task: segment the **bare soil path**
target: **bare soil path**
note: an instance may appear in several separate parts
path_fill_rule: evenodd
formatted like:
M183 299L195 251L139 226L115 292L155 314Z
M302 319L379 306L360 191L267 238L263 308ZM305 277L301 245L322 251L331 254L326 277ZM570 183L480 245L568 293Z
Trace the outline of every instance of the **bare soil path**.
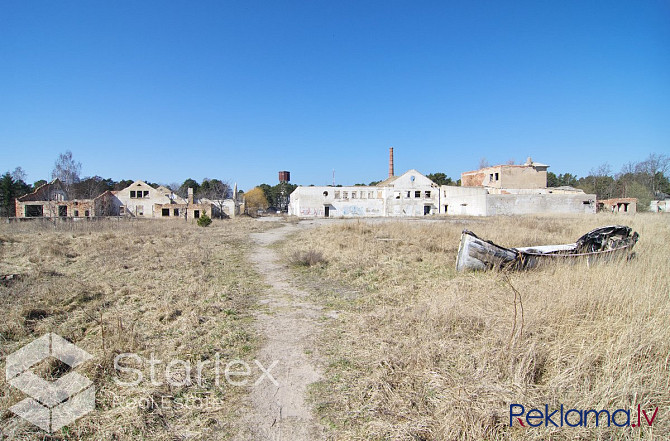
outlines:
M265 344L259 353L258 360L267 370L276 362L270 372L278 384L267 379L251 389L251 413L245 417L245 428L240 438L247 440L318 440L325 439L324 429L315 419L305 398L308 385L320 379L319 371L308 354L312 352L315 338L320 328L318 321L322 316L321 308L310 303L308 299L309 293L295 287L291 282L289 268L279 262L279 255L269 246L301 228L294 224L286 224L278 228L250 235L256 244L250 256L251 263L270 287L260 301L264 307L257 315L257 331L265 338Z

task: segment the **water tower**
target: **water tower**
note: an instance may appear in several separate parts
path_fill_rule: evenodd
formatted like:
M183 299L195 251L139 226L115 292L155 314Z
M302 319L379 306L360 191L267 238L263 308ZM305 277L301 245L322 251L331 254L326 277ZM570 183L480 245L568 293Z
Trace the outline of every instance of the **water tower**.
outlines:
M288 211L289 196L287 187L290 180L290 171L279 171L280 196L279 201L279 207L277 207L280 211L284 212Z

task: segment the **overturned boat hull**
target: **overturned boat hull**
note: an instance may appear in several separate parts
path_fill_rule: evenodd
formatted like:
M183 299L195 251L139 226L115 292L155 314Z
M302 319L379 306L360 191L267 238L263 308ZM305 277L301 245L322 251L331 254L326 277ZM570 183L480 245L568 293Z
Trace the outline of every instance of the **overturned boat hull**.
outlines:
M640 236L626 226L615 225L597 228L579 238L575 243L559 245L550 245L531 247L505 248L490 241L482 240L469 230L463 230L457 258L456 268L458 271L473 270L504 269L528 269L537 267L545 264L566 261L585 261L589 263L598 260L607 260L632 257L632 249Z

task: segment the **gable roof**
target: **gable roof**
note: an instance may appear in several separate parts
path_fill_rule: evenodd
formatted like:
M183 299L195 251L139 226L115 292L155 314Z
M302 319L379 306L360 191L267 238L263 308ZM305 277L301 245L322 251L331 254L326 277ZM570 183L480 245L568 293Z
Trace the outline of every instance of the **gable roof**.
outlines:
M414 176L419 176L420 178L429 182L431 186L438 187L433 181L415 169L411 169L399 175L391 177L380 183L376 186L383 187L394 187L397 181L402 179L409 175Z
M26 201L31 201L46 200L44 199L38 199L36 196L50 189L50 187L56 187L60 190L67 194L61 182L57 177L50 182L44 184L35 189L33 192L26 194L15 199L21 202Z

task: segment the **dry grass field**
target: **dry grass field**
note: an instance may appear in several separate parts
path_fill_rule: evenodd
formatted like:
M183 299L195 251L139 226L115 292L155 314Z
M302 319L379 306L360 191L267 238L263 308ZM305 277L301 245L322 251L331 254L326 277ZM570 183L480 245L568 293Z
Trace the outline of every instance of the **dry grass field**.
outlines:
M670 219L666 216L640 214L633 216L518 217L425 221L359 221L335 222L304 231L283 244L283 253L303 286L313 293L312 300L338 313L338 319L321 334L318 349L325 367L324 379L311 387L311 398L318 415L337 440L573 440L666 440L670 431ZM520 246L571 242L594 227L620 223L627 224L640 233L634 261L596 265L562 265L525 272L456 273L454 267L461 229L466 228L501 245ZM635 409L639 403L651 415L655 407L660 408L651 428L581 427L509 427L509 405L513 403L544 409L544 405L582 409Z
M227 439L234 433L248 388L227 385L225 381L215 386L215 372L211 363L202 370L202 385L194 382L197 362L220 356L222 370L227 362L236 359L252 362L259 345L253 326L253 313L257 294L264 286L246 262L250 232L266 230L271 225L247 219L214 222L209 228L201 228L191 223L165 221L45 223L0 224L0 274L21 274L20 280L0 286L0 343L3 371L5 357L37 337L53 331L71 341L95 357L76 370L93 381L96 387L96 408L92 413L49 437L7 410L25 396L6 383L4 372L0 381L0 431L10 439L122 439ZM136 353L146 361L141 365L128 359L124 365L139 369L145 380L136 387L121 387L113 381L119 374L114 368L114 357L121 353ZM61 375L66 366L51 359L36 367L46 377ZM167 363L174 359L191 363L193 384L185 382L185 364L178 364L166 372ZM153 385L148 362L152 355L163 362L156 365ZM136 378L131 372L119 377L125 382Z

